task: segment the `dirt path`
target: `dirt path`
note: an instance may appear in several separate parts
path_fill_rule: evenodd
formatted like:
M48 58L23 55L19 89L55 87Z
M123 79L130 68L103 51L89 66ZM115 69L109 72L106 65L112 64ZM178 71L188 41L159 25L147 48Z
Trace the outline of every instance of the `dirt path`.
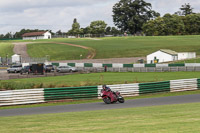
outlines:
M55 43L58 44L62 44L76 47L82 48L88 50L89 52L87 56L87 59L93 59L96 55L96 50L90 47L88 47L80 45L73 44L65 43Z
M22 58L29 58L29 56L27 52L27 46L26 45L30 43L34 43L32 42L22 42L18 43L14 43L13 42L14 46L13 52L16 54L21 55Z

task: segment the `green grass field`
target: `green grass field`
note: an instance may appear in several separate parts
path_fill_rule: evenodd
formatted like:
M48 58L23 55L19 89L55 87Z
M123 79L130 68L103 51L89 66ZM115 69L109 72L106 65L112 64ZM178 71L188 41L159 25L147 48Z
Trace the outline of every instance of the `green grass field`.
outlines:
M25 89L32 88L41 88L45 87L46 88L51 87L49 88L60 87L83 86L89 86L107 84L118 84L131 83L152 82L163 81L177 79L179 79L200 78L200 72L165 72L159 73L161 72L151 73L134 73L130 72L124 73L113 73L109 72L111 73L98 73L82 74L78 74L62 76L50 77L34 78L20 79L4 80L0 81L0 88L3 89L20 89L27 88Z
M70 46L69 46L62 44L42 43L36 43L34 44L29 44L27 45L28 51L29 56L34 57L45 57L46 55L50 55L50 58L52 61L57 60L67 60L80 59L80 55L83 55L83 57L86 57L88 51L84 49L76 47Z
M60 42L69 43L90 47L96 50L96 54L95 58L99 59L100 58L110 58L133 57L143 57L151 53L160 49L170 49L179 52L196 52L198 56L199 54L200 56L200 36L196 35L192 36L163 36L147 37L149 36L143 37L117 37L99 38L99 40L85 39L69 39L65 38L45 40L36 40L31 42L38 42L39 44L33 43L35 44L29 44L28 47L28 53L33 57L44 57L49 54L52 60L75 59L80 59L80 54L82 54L85 59L87 55L87 50L85 50L64 45L55 44L56 42ZM4 51L0 49L0 53ZM13 41L7 41L10 43ZM21 42L19 41L14 41L17 42ZM48 43L50 44L45 44Z
M200 41L200 36L166 36L164 37L124 37L108 38L104 38L99 41L98 40L78 41L67 41L66 39L66 42L80 44L78 45L83 45L91 47L97 50L97 53L96 58L100 58L125 57L143 57L147 55L160 49L169 49L174 50L178 52L188 52L186 51L193 52L197 52L197 54L200 54L200 47L199 49Z
M98 133L106 132L125 133L135 132L142 133L150 132L153 133L175 133L180 132L185 133L189 132L194 133L199 133L200 129L199 125L200 123L200 103L193 103L191 104L169 105L162 106L158 106L135 108L121 109L97 111L79 112L52 114L23 116L5 117L1 117L0 126L1 132L6 133L20 132L21 133L37 133L35 132L56 133L54 132L65 133L67 132L72 133L81 133L85 132Z
M97 54L95 58L111 58L132 57L143 57L151 53L160 49L169 49L174 50L178 52L197 52L197 56L198 55L200 54L200 47L199 49L200 43L200 36L164 36L162 37L118 37L104 38L100 38L100 40L82 39L58 39L48 40L50 43L50 41L61 42L69 43L81 45L89 47L96 49ZM80 52L77 48L77 51L73 51L76 53L81 53ZM79 56L75 58L79 59Z
M14 45L10 43L6 42L0 42L0 57L6 57L7 54L9 58L10 57L14 54L13 51Z

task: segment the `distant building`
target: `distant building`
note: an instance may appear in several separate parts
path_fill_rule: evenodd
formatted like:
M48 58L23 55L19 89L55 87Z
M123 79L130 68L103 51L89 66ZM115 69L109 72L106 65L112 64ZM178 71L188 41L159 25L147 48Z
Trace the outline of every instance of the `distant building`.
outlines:
M17 63L15 64L20 63L21 63L21 56L17 54L13 54L15 55L12 55L11 60L12 58L12 63L15 63L13 64Z
M30 40L45 39L51 39L51 33L48 31L44 31L42 32L34 32L26 33L22 35L24 41L25 40Z
M173 61L178 60L178 53L174 51L166 49L161 49L151 54L147 55L147 62L148 64L165 62Z
M147 55L147 63L150 64L166 62L174 61L179 60L183 60L187 59L196 58L196 53L194 52L186 52L178 53L174 51L167 49L161 49L151 54Z
M196 53L194 52L181 52L183 53L178 53L178 60L182 60L189 59L196 58Z

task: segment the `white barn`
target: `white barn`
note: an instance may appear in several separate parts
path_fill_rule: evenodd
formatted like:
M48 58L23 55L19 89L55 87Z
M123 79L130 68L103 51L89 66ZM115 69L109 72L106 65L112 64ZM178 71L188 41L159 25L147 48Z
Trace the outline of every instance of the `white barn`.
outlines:
M30 40L45 39L51 39L51 33L48 31L43 31L41 32L34 32L26 33L22 35L24 41L25 40Z
M147 62L148 64L155 63L159 63L173 61L178 60L178 53L174 51L166 49L161 49L151 54L147 55Z

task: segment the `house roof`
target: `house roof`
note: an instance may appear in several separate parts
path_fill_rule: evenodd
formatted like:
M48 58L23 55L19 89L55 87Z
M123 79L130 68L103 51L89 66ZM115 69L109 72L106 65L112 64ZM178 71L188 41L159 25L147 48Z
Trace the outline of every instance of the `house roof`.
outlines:
M160 49L160 51L161 51L168 54L173 55L178 55L178 53L172 50L168 49Z
M40 32L32 32L23 34L22 37L27 37L38 36L45 35L43 34L47 32L48 31L44 31Z

